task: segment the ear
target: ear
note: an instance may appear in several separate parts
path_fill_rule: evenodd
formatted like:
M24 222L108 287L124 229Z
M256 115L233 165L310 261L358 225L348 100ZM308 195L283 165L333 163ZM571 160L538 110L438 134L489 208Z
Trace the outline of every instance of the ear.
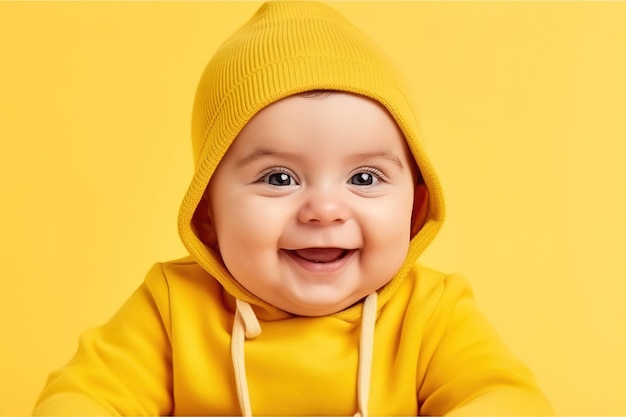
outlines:
M423 183L419 181L415 187L412 218L411 225L411 239L420 231L424 224L428 214L429 208L428 187Z
M211 207L206 192L202 197L195 211L192 219L192 223L200 240L206 245L211 248L217 250L217 235L215 229L211 211Z

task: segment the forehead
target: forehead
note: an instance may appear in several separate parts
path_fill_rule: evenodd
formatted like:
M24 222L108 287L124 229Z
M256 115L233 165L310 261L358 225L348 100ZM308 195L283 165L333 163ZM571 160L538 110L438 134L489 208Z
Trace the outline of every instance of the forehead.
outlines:
M274 152L313 152L312 156L345 153L366 153L371 152L407 155L407 146L401 131L386 109L374 100L354 94L339 92L323 92L318 94L294 95L278 101L268 106L255 115L242 130L227 153L249 153L254 149L261 154L270 154Z

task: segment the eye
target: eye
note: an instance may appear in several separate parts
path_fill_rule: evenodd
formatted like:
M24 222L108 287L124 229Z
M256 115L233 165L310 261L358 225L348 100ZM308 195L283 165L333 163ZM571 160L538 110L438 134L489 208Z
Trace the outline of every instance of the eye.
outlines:
M268 175L266 178L266 182L270 184L270 185L279 186L284 186L291 185L293 184L293 180L290 175L289 175L285 173L275 173Z
M271 170L265 173L261 176L260 180L272 186L280 187L297 185L297 182L292 175L286 172L282 171Z
M360 186L369 186L374 185L379 183L381 179L380 178L381 174L372 172L359 172L351 177L349 181L350 184Z

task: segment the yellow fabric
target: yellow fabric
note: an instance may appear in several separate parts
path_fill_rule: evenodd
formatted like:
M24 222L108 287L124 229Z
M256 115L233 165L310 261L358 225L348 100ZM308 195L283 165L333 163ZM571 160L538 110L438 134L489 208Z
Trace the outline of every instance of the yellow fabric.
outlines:
M457 276L445 276L415 264L419 255L432 240L443 222L444 208L441 187L420 143L416 121L398 73L370 39L327 6L316 3L268 3L221 47L205 71L197 92L192 128L196 170L179 212L179 235L192 256L183 260L155 265L144 282L108 324L83 334L78 353L66 367L52 374L36 406L35 414L208 415L413 415L422 414L541 415L552 411L527 370L513 357L476 308L465 280ZM419 195L428 196L428 210L413 217L422 226L412 240L406 262L390 283L362 302L327 317L295 317L270 305L247 291L230 275L217 254L202 243L199 203L215 168L242 127L258 110L283 97L309 90L341 90L371 97L385 106L403 132L426 185Z
M65 367L51 376L35 414L210 415L241 415L231 359L231 333L237 302L191 258L154 266L143 284L108 324L84 334L77 356ZM477 309L465 280L456 275L446 276L421 266L411 269L393 297L378 311L374 336L368 415L440 415L448 413L464 415L548 415L551 410L528 370L515 359ZM326 315L318 318L290 317L271 321L259 320L261 333L245 342L246 371L251 405L254 415L352 415L358 411L358 377L361 322Z
M260 335L262 330L254 312L249 304L240 300L236 300L236 310L233 325L231 349L238 398L242 416L249 417L253 415L249 397L249 391L246 373L244 343L246 338L252 339ZM364 298L364 302L359 353L358 378L358 410L356 417L367 417L373 352L373 346L377 307L377 291Z

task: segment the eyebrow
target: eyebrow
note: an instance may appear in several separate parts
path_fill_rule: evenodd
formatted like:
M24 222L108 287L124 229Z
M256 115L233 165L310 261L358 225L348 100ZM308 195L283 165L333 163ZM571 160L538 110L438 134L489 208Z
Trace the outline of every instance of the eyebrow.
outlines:
M271 149L265 148L256 148L246 156L237 161L236 166L241 167L246 165L256 160L266 157L279 157L285 159L292 160L296 159L296 155L292 153L276 151Z
M256 148L246 156L237 161L236 166L238 167L242 167L256 160L266 157L276 157L289 160L294 160L298 158L295 153L277 151L267 148ZM398 166L400 169L404 169L404 166L399 158L395 154L384 151L379 152L367 152L351 155L349 159L352 162L357 162L365 160L378 159L378 158L387 160Z
M390 152L382 151L380 152L369 152L361 153L353 155L350 159L356 162L361 160L378 159L384 159L389 161L397 165L400 169L404 169L404 166L401 161L399 157Z

